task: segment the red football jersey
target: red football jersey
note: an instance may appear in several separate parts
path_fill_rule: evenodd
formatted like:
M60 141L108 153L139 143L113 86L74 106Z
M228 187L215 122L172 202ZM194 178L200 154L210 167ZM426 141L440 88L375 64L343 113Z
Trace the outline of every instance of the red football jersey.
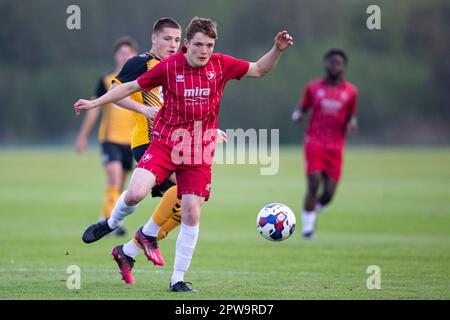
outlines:
M189 66L184 55L185 49L167 58L137 79L138 84L144 91L148 91L157 86L163 86L164 104L156 116L153 128L153 141L158 141L163 144L173 146L180 142L177 137L189 134L190 138L183 137L184 144L189 144L196 147L207 146L213 150L214 149L220 103L225 84L232 79L241 79L247 72L249 68L249 62L221 54L212 54L210 61L204 67L194 68Z
M335 86L329 85L324 78L310 82L306 85L303 98L300 105L303 112L312 107L312 116L306 133L305 142L317 144L327 148L342 148L345 141L346 125L350 116L356 113L356 103L358 91L356 87L347 81L342 81L339 85Z

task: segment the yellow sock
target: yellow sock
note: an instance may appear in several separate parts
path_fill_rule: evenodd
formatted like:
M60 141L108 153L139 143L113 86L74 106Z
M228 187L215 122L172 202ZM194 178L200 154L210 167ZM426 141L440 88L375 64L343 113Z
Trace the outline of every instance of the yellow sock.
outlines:
M160 239L164 238L168 232L172 230L176 227L181 223L181 200L177 198L177 187L172 185L164 194L160 202L154 212L152 216L153 221L158 225L162 227L159 233L157 238Z
M172 230L181 224L181 205L177 203L172 209L172 215L170 219L162 226L158 234L157 239L159 240L165 238L171 230Z
M116 187L108 187L105 192L104 205L101 215L105 218L109 218L112 211L120 195L120 190Z

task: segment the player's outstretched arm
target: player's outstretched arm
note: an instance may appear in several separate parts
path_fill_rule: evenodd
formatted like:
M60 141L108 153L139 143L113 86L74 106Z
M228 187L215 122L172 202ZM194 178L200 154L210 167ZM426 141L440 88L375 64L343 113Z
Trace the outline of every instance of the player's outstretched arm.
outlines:
M222 131L221 129L217 129L217 138L216 143L219 144L225 144L227 143L228 139L226 132Z
M100 108L95 108L97 109L92 109L87 112L84 118L81 126L76 140L75 147L76 152L81 153L86 149L88 142L88 138L91 131L95 124L100 113Z
M90 100L80 99L74 104L75 113L79 116L81 110L87 110L95 108L102 105L115 102L127 97L133 93L140 90L140 88L136 80L134 81L128 82L120 85L113 89L109 91L100 97L94 100Z
M147 106L138 102L128 97L125 98L120 100L115 103L118 106L128 110L142 114L148 118L149 120L153 120L157 113L159 109L155 107L149 106ZM110 90L120 85L116 83L113 83Z
M250 63L249 69L245 76L246 77L255 77L257 78L265 76L267 73L271 71L273 67L277 64L280 57L283 52L289 47L293 44L293 38L289 35L287 31L280 31L276 36L274 41L274 45L271 50L262 57L256 62Z
M305 116L303 111L300 109L298 108L294 110L291 116L291 118L292 122L297 123L301 123L303 120Z

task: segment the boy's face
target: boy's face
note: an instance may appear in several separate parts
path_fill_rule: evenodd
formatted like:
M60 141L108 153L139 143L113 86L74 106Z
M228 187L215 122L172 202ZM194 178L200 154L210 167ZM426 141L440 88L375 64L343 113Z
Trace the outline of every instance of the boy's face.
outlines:
M156 33L152 34L152 46L154 49L156 54L162 59L166 58L171 55L177 52L181 41L181 30L173 28L166 27Z
M345 70L345 62L342 56L338 54L334 54L329 57L325 62L325 68L327 75L331 77L332 78L336 78L342 76Z
M212 38L205 34L201 32L197 32L194 36L190 41L184 40L184 44L187 49L187 59L189 64L193 67L202 67L206 65L209 61L213 52L214 47L215 43L215 39Z
M114 55L115 60L116 64L119 68L122 68L123 66L127 61L129 59L137 54L134 50L134 49L129 46L124 44L118 48Z

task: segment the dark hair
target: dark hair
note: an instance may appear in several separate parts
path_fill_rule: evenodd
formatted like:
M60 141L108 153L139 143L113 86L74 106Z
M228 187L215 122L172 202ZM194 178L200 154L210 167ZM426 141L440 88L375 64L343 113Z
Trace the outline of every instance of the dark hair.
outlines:
M186 37L189 42L193 37L194 37L197 32L200 32L210 37L210 38L217 39L217 26L216 22L210 19L201 18L197 17L193 17L188 26L186 32Z
M179 23L175 20L171 18L167 17L162 17L155 22L153 26L153 32L156 33L164 29L165 28L182 29Z
M340 55L343 59L345 64L347 65L348 63L348 59L346 54L343 50L339 49L331 49L325 54L324 59L325 60L326 60L332 56L335 55Z
M128 36L124 36L116 40L113 47L114 49L114 53L115 53L123 46L129 46L133 51L138 52L138 45L136 41L132 37Z

